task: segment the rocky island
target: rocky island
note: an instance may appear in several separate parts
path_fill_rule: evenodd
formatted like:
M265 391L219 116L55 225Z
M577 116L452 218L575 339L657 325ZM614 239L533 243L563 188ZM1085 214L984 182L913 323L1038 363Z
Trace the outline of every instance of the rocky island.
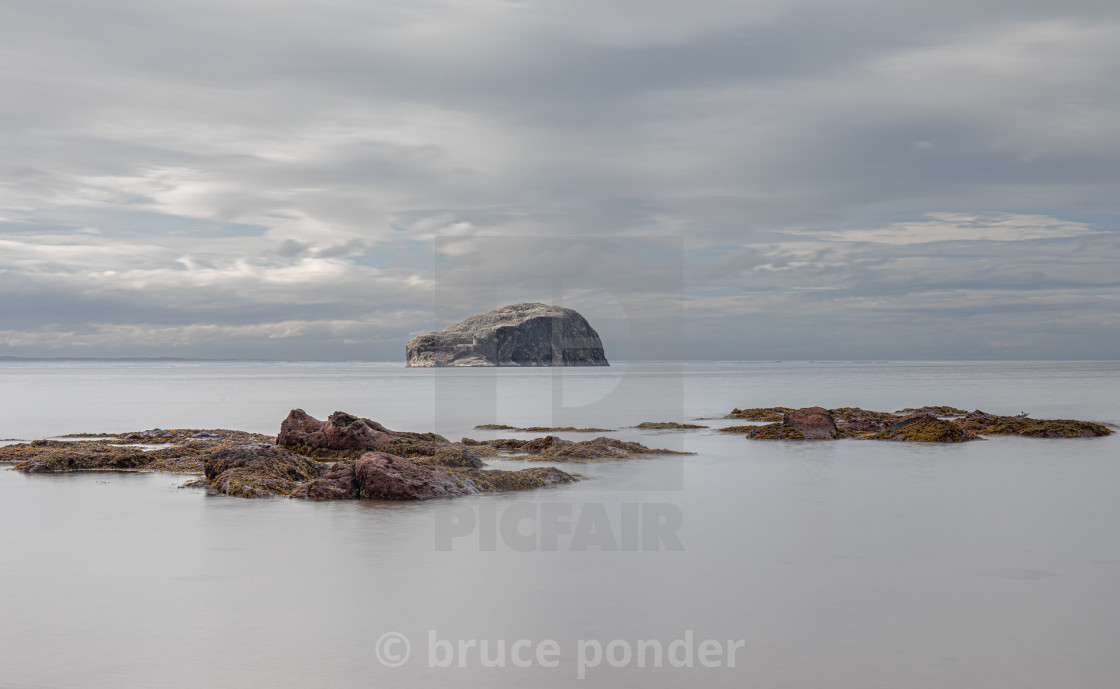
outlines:
M609 366L599 335L582 315L571 309L537 303L518 303L473 316L437 332L431 332L414 337L406 344L406 367L468 366Z

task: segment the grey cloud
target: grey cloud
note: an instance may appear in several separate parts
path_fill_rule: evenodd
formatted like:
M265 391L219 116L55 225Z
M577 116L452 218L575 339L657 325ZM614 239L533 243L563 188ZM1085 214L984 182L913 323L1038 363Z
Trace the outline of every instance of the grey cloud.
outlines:
M651 333L658 315L688 306L688 332L736 343L722 348L694 343L694 355L726 357L747 348L762 358L827 358L828 347L860 359L861 345L883 357L1044 355L1099 356L1102 335L1115 335L1116 188L1120 188L1120 10L1108 3L864 1L674 2L576 1L272 2L7 2L0 12L0 177L0 241L54 237L78 253L11 245L0 258L0 312L10 351L162 353L169 345L124 328L149 324L181 335L180 354L395 357L408 334L507 299L563 297L594 312L597 300L613 294L597 316L618 339L632 317ZM997 218L1030 215L1086 225L1085 235L1025 240L1025 226L990 241L943 241L931 246L863 241L902 222L925 223L931 213ZM684 255L668 261L645 244L654 235L683 238ZM666 266L684 263L686 284L664 281ZM613 244L567 244L576 237L630 240ZM634 356L664 356L651 342ZM1011 350L990 342L1028 342Z

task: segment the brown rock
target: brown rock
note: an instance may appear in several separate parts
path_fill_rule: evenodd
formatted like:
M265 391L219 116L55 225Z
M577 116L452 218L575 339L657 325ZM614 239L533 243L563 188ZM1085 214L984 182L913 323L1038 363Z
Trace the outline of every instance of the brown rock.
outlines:
M884 422L873 419L865 418L856 418L848 421L841 425L847 430L855 432L880 432L885 426Z
M277 437L277 444L286 446L305 445L309 447L325 447L326 440L322 430L324 422L309 415L302 409L293 409L282 422L280 431Z
M305 498L319 501L357 499L359 494L355 473L355 461L341 461L331 466L322 477L304 484L292 492L291 497L296 498Z
M354 462L354 472L360 498L392 500L414 500L461 496L480 492L478 487L471 481L442 470L429 468L407 459L381 452L369 452Z
M801 432L805 439L828 439L835 438L837 434L837 428L832 415L827 409L820 407L809 407L787 412L783 415L783 425L789 426Z
M301 409L293 409L282 423L276 443L281 446L331 450L367 450L376 449L401 438L413 436L417 434L395 432L386 428L378 422L339 411L332 413L326 422L321 421L311 416Z
M359 418L341 411L333 412L323 426L323 432L327 444L326 449L371 449L377 446L386 444L395 439L397 435L380 424L369 419Z

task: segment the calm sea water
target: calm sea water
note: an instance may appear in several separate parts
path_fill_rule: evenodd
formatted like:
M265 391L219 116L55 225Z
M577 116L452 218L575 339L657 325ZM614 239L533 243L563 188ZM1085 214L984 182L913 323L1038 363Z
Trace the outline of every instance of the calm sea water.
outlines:
M571 467L589 480L546 490L423 503L246 501L177 488L181 478L162 474L116 473L31 476L0 470L0 687L571 687L1075 687L1111 687L1120 673L1120 537L1120 436L1079 440L1000 438L950 447L866 442L766 443L704 431L662 433L623 428L644 421L677 421L721 416L735 406L853 405L886 410L930 404L1120 423L1120 363L752 364L638 364L599 369L406 369L398 364L279 364L11 363L0 365L0 438L27 439L77 431L121 431L160 427L223 427L273 433L293 406L322 417L339 408L406 430L435 430L449 437L495 437L471 428L480 423L595 426L622 429L612 435L697 454ZM643 545L633 510L679 517L678 546ZM664 668L638 667L638 641L662 643ZM716 668L702 666L700 643L709 640L721 649ZM486 667L472 641L486 641L491 663L504 658L506 667ZM558 648L546 668L534 651L549 640ZM728 668L727 641L741 641ZM579 525L606 526L608 534L583 531ZM675 639L678 666L667 656ZM606 650L595 666L595 643Z

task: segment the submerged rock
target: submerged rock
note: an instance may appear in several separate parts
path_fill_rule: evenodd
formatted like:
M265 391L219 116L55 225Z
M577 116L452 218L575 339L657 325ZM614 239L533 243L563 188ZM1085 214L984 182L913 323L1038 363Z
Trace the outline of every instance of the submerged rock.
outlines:
M537 303L519 303L471 317L437 332L430 332L413 338L406 344L406 365L425 367L456 366L609 366L599 336L582 315L571 309Z
M511 453L514 458L547 461L584 461L626 459L644 455L689 454L693 453L651 448L635 442L630 442L603 436L585 441L571 441L552 436L546 436L529 440L511 439L505 438L486 441L480 441L464 438L463 443L474 448L488 447L493 449Z
M570 432L589 433L596 432L600 433L613 431L614 429L599 428L593 427L550 427L542 426L518 427L502 424L482 424L474 426L475 430L504 430L522 432L541 433Z
M909 408L898 411L896 414L901 415L908 415L918 413L928 413L938 417L957 417L966 415L968 411L945 405L930 405L917 408Z

